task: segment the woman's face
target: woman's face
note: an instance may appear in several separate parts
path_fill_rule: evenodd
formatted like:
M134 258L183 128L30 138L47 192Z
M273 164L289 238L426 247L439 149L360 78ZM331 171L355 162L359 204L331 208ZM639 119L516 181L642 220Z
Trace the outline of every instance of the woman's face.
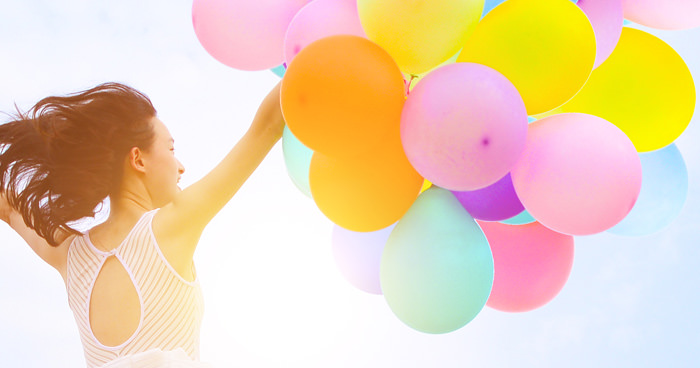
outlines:
M172 201L174 197L180 190L178 183L185 170L183 166L175 156L174 151L174 140L164 123L155 116L151 121L155 135L153 143L150 147L143 151L143 156L146 170L145 173L146 187L156 208L161 207Z

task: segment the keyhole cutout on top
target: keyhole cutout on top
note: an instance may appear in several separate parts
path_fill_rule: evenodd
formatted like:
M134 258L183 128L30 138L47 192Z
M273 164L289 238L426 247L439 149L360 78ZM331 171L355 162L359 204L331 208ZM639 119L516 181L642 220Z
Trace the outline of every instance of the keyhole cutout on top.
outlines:
M141 320L141 302L136 287L124 266L116 256L110 255L105 261L98 275L90 297L89 312L89 323L94 336L101 344L110 347L114 347L122 345L132 337L138 328Z

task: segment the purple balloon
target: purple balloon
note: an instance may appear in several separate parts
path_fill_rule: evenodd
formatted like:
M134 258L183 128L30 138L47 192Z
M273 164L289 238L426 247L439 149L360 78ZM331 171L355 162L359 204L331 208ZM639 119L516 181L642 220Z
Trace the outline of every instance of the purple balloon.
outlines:
M335 224L332 235L333 255L338 267L345 279L358 289L373 294L382 295L380 283L380 266L383 249L395 224L384 229L372 232L356 232L345 229Z
M452 192L471 216L479 220L490 221L498 221L510 218L522 212L524 208L517 196L512 182L510 172L508 174L495 183L484 188L473 191L452 191Z

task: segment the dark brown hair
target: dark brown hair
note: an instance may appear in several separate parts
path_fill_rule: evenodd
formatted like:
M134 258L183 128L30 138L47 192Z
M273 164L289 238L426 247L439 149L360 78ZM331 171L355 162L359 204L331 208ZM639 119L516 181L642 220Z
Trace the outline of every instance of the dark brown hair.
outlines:
M107 197L117 193L122 177L124 159L132 147L147 149L153 141L154 133L150 121L156 112L149 98L141 92L120 83L106 83L84 91L65 96L55 96L44 98L25 113L19 112L13 121L0 125L0 191L4 192L10 205L21 214L26 224L52 245L57 246L57 231L61 229L73 233L79 232L68 224L86 217L93 217L98 207Z

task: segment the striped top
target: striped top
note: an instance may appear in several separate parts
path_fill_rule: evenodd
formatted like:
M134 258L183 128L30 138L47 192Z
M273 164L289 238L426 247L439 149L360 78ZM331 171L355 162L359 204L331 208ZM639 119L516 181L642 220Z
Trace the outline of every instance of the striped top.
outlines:
M88 367L99 367L117 358L134 354L156 348L166 351L181 348L194 360L199 360L199 339L203 308L201 289L197 277L192 283L181 277L167 261L160 249L152 232L152 220L157 209L143 215L120 245L109 252L101 251L94 246L86 233L73 239L68 252L66 285L69 305L72 310L78 326ZM115 256L122 265L132 280L141 304L140 322L133 335L123 343L117 346L106 346L99 342L92 332L89 319L89 309L92 290L99 273L109 256Z

